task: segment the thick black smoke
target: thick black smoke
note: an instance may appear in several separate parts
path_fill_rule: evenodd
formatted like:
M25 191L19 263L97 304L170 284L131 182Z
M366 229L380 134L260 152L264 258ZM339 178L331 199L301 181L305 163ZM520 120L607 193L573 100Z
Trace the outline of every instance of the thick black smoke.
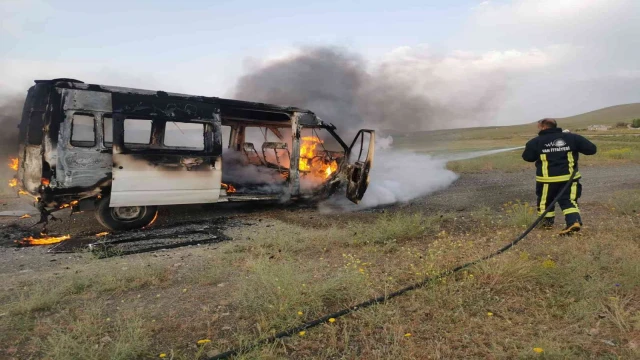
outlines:
M311 47L301 49L296 55L266 64L256 70L241 77L237 83L235 97L239 99L296 106L312 110L324 120L336 124L341 130L352 130L362 127L403 131L426 130L451 127L476 125L491 118L496 107L496 97L502 93L502 80L494 74L484 74L480 77L447 82L434 74L444 66L442 60L432 58L386 61L372 68L362 57L340 48L330 47Z
M355 127L363 123L363 119L358 107L360 92L370 80L364 68L366 63L359 57L336 48L307 48L302 54L293 58L271 64L256 71L240 78L237 84L235 97L239 99L284 105L295 106L312 110L325 121L333 122L342 126Z

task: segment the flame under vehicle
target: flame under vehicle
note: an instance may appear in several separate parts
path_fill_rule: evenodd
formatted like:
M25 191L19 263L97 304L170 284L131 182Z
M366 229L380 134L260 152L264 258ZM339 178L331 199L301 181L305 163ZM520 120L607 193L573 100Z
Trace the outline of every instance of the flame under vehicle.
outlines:
M335 126L324 122L311 111L297 108L217 98L90 84L71 79L37 80L28 92L20 125L20 140L17 180L22 193L27 193L37 199L36 204L44 215L67 206L79 211L94 210L100 224L112 230L122 230L142 227L152 222L157 215L157 206L242 201L316 199L325 198L346 187L346 197L357 204L367 189L374 153L375 131L361 129L349 146L337 135Z

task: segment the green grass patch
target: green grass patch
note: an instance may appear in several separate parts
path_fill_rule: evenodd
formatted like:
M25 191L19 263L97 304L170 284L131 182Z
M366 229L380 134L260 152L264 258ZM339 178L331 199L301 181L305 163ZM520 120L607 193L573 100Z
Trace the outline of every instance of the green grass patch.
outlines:
M602 155L608 158L621 160L623 159L627 159L631 158L632 152L631 148L628 147L626 148L613 149L604 151Z

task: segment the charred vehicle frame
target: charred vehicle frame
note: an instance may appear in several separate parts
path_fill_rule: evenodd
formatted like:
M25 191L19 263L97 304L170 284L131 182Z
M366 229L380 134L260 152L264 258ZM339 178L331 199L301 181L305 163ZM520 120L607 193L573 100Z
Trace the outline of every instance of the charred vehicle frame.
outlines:
M367 189L374 153L375 131L360 129L350 146L337 135L335 126L324 122L309 110L253 102L90 84L71 79L38 80L28 91L20 125L17 180L22 192L33 196L44 219L53 211L68 207L78 211L95 210L97 219L106 227L114 230L138 228L149 224L157 214L157 206L242 201L315 199L326 198L345 186L347 198L358 204ZM224 179L223 159L229 150L241 155L247 164L271 169L282 178L281 190L244 192L232 184L243 179ZM314 133L314 144L323 143L316 131L325 131L339 146L339 150L315 149L310 155L306 153L304 131ZM264 131L264 141L259 151L246 138L247 129L256 127ZM309 189L301 186L301 182L315 170L322 180ZM178 142L172 133L185 135ZM223 138L229 141L223 150ZM223 137L223 127L229 132Z

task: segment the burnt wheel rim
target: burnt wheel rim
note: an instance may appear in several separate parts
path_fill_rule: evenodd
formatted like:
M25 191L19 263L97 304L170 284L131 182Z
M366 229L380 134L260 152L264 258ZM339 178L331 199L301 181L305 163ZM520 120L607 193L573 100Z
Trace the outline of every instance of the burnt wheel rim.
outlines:
M123 221L133 221L138 219L142 217L143 213L143 208L138 206L129 206L127 207L119 207L111 208L111 212L113 217L118 220Z

